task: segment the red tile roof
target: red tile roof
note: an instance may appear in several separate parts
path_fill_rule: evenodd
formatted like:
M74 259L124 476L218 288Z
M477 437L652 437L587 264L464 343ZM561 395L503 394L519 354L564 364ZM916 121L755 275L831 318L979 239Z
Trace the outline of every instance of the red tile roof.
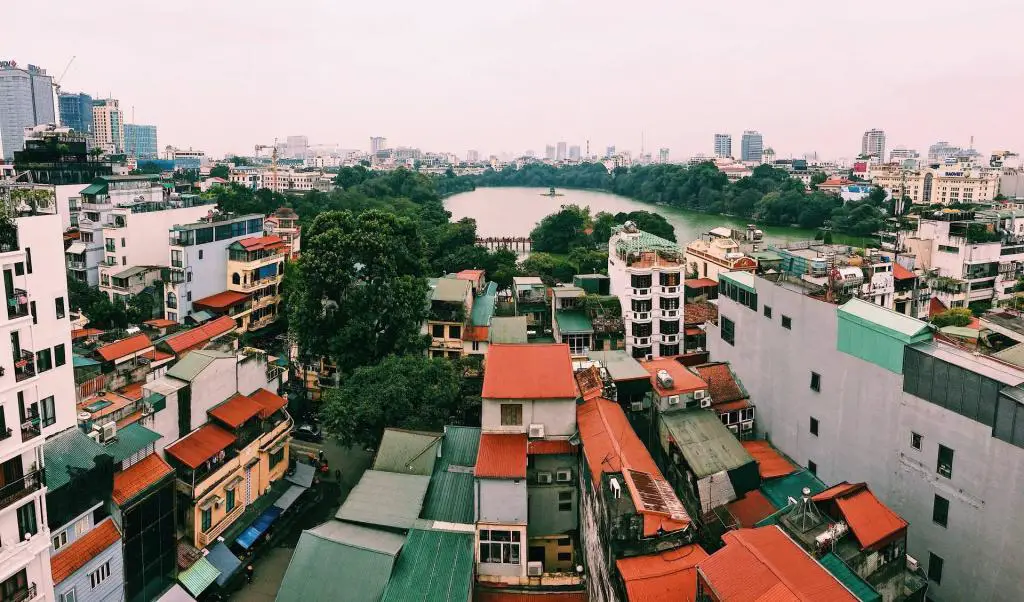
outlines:
M675 395L708 388L707 383L673 358L657 358L640 362L651 375L650 379L655 391L661 396ZM673 379L673 388L664 388L658 383L657 374L661 369L667 371Z
M699 573L712 590L714 598L720 602L745 602L749 601L782 602L858 602L856 598L833 576L775 525L754 529L742 529L725 533L722 537L725 546L697 565Z
M616 564L626 586L628 602L694 602L696 598L696 565L709 556L699 545L688 545L654 554L631 557L617 560Z
M745 449L757 463L761 479L769 479L784 476L795 472L796 468L777 451L769 442L762 440L751 440L740 442Z
M536 440L528 442L528 455L542 455L575 454L577 450L577 446L573 445L567 440Z
M201 308L208 308L214 310L223 310L242 303L249 299L250 295L244 293L227 290L198 300L193 302L193 306Z
M237 428L243 425L244 423L258 414L263 410L263 406L250 398L241 394L236 394L227 400L209 410L208 414L213 417L233 428Z
M165 319L159 318L145 321L144 324L156 328L165 328L175 326L178 324L176 321Z
M743 409L751 407L749 400L745 399L719 404L712 403L712 408L720 414L726 412Z
M929 317L933 317L940 313L945 312L948 308L942 301L935 297L932 297L929 303Z
M722 362L714 362L696 366L692 368L707 384L712 403L717 404L747 399L731 370L728 363Z
M123 505L172 472L174 470L159 456L153 453L128 468L114 475L113 492L113 501L119 505Z
M527 436L523 434L501 434L485 433L481 435L475 469L475 476L485 478L522 479L526 477L527 461Z
M216 425L208 423L165 449L167 453L190 468L195 469L225 449L237 439L233 434Z
M137 383L131 383L126 385L117 391L117 393L129 399L136 401L142 399L142 388L144 383L139 382Z
M685 325L696 325L703 324L709 321L717 321L718 317L718 310L717 306L709 303L689 303L684 305L683 314Z
M485 270L473 270L467 269L459 272L455 275L457 279L472 280L477 280L485 274Z
M916 275L911 271L905 268L901 265L895 262L893 265L894 270L893 273L895 280L903 280L916 278Z
M86 328L82 329L73 329L70 337L74 340L81 338L85 338L89 337L102 335L104 331L98 329L92 328Z
M121 536L116 526L111 518L106 518L91 530L62 549L50 558L53 583L59 584L103 551L120 541Z
M155 362L161 361L167 359L171 359L175 355L154 349L140 354L140 356L150 360L150 361Z
M203 344L217 337L232 331L236 326L234 319L228 316L222 316L200 326L174 334L163 341L177 354Z
M467 326L462 340L469 341L485 342L489 340L489 327L483 326Z
M600 369L595 366L574 373L574 377L578 386L579 396L586 400L595 397L599 397L603 392L603 382L601 376Z
M537 591L531 592L504 590L485 590L475 587L474 602L588 602L587 592L551 592Z
M759 490L752 490L743 497L727 504L728 511L737 522L738 526L742 528L753 528L758 522L775 513L777 509L773 505Z
M97 351L104 360L111 361L139 352L153 345L149 338L144 334L140 333L131 337L114 342L98 348Z
M280 236L272 235L253 237L242 239L238 241L247 251L266 250L274 250L278 248L282 249L287 248L287 244Z
M707 278L699 278L695 279L688 279L684 280L684 286L690 288L697 288L716 287L719 285L715 280Z
M891 537L898 534L907 528L908 523L879 500L864 483L854 484L842 483L811 498L816 502L833 502L864 550L889 541Z
M665 487L662 491L668 505L682 509L681 503L664 478L644 444L640 441L618 403L602 398L595 398L577 405L577 424L587 462L594 482L599 484L603 473L621 473L639 513L644 516L644 532L646 536L654 535L660 528L667 532L677 531L688 527L691 521L682 510L682 517L673 519L668 512L651 509L647 509L633 479L628 476L629 472L636 471L649 475L652 481Z
M270 417L275 412L283 408L288 404L287 399L273 393L267 389L261 388L249 395L250 398L261 406L260 417L264 419Z
M568 344L496 344L489 346L485 361L485 370L482 397L490 399L536 399L575 398L577 394Z

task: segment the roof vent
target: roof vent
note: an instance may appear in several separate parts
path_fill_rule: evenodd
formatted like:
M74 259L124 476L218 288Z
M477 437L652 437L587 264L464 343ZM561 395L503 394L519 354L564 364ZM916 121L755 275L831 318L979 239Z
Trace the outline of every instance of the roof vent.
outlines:
M671 389L674 388L674 380L667 370L662 369L657 371L657 381L660 387L667 389Z

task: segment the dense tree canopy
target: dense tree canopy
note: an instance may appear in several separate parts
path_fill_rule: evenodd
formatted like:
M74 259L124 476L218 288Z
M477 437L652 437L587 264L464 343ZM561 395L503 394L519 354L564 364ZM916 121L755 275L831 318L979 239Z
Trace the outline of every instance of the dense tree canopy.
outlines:
M576 205L563 205L561 210L544 217L530 233L532 241L532 249L540 252L566 254L575 247L592 245L588 231L591 221L589 208Z
M230 176L230 168L224 164L220 164L213 167L210 171L210 177L215 177L224 179L228 179Z

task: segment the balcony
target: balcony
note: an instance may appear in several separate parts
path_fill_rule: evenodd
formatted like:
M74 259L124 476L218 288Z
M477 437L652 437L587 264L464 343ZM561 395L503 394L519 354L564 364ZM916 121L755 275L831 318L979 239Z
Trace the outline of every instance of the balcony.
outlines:
M165 283L174 284L185 282L185 273L183 269L178 267L172 267L170 268L161 268L161 278Z
M35 583L31 583L26 589L21 590L17 590L10 594L10 596L5 598L5 602L23 602L37 598L37 587Z
M69 259L66 261L68 269L81 270L87 269L87 263L83 260Z
M29 315L29 304L26 290L15 288L12 295L7 298L7 313L10 320L20 318Z
M205 547L212 542L219 536L240 516L245 512L245 504L239 503L231 512L224 516L222 520L216 525L212 526L208 531L198 533L197 538L198 545Z
M30 473L0 488L0 509L5 508L28 496L32 493L39 490L44 482L44 468Z
M35 376L34 353L27 350L21 350L20 359L16 358L14 363L15 371L15 378L18 383Z

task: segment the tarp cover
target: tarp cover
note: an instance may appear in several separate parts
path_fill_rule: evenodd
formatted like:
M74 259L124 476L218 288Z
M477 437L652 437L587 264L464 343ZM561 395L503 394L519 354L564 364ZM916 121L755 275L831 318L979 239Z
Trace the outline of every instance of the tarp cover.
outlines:
M246 550L250 549L257 539L266 532L270 526L282 512L281 508L272 506L266 510L236 539L236 543Z

